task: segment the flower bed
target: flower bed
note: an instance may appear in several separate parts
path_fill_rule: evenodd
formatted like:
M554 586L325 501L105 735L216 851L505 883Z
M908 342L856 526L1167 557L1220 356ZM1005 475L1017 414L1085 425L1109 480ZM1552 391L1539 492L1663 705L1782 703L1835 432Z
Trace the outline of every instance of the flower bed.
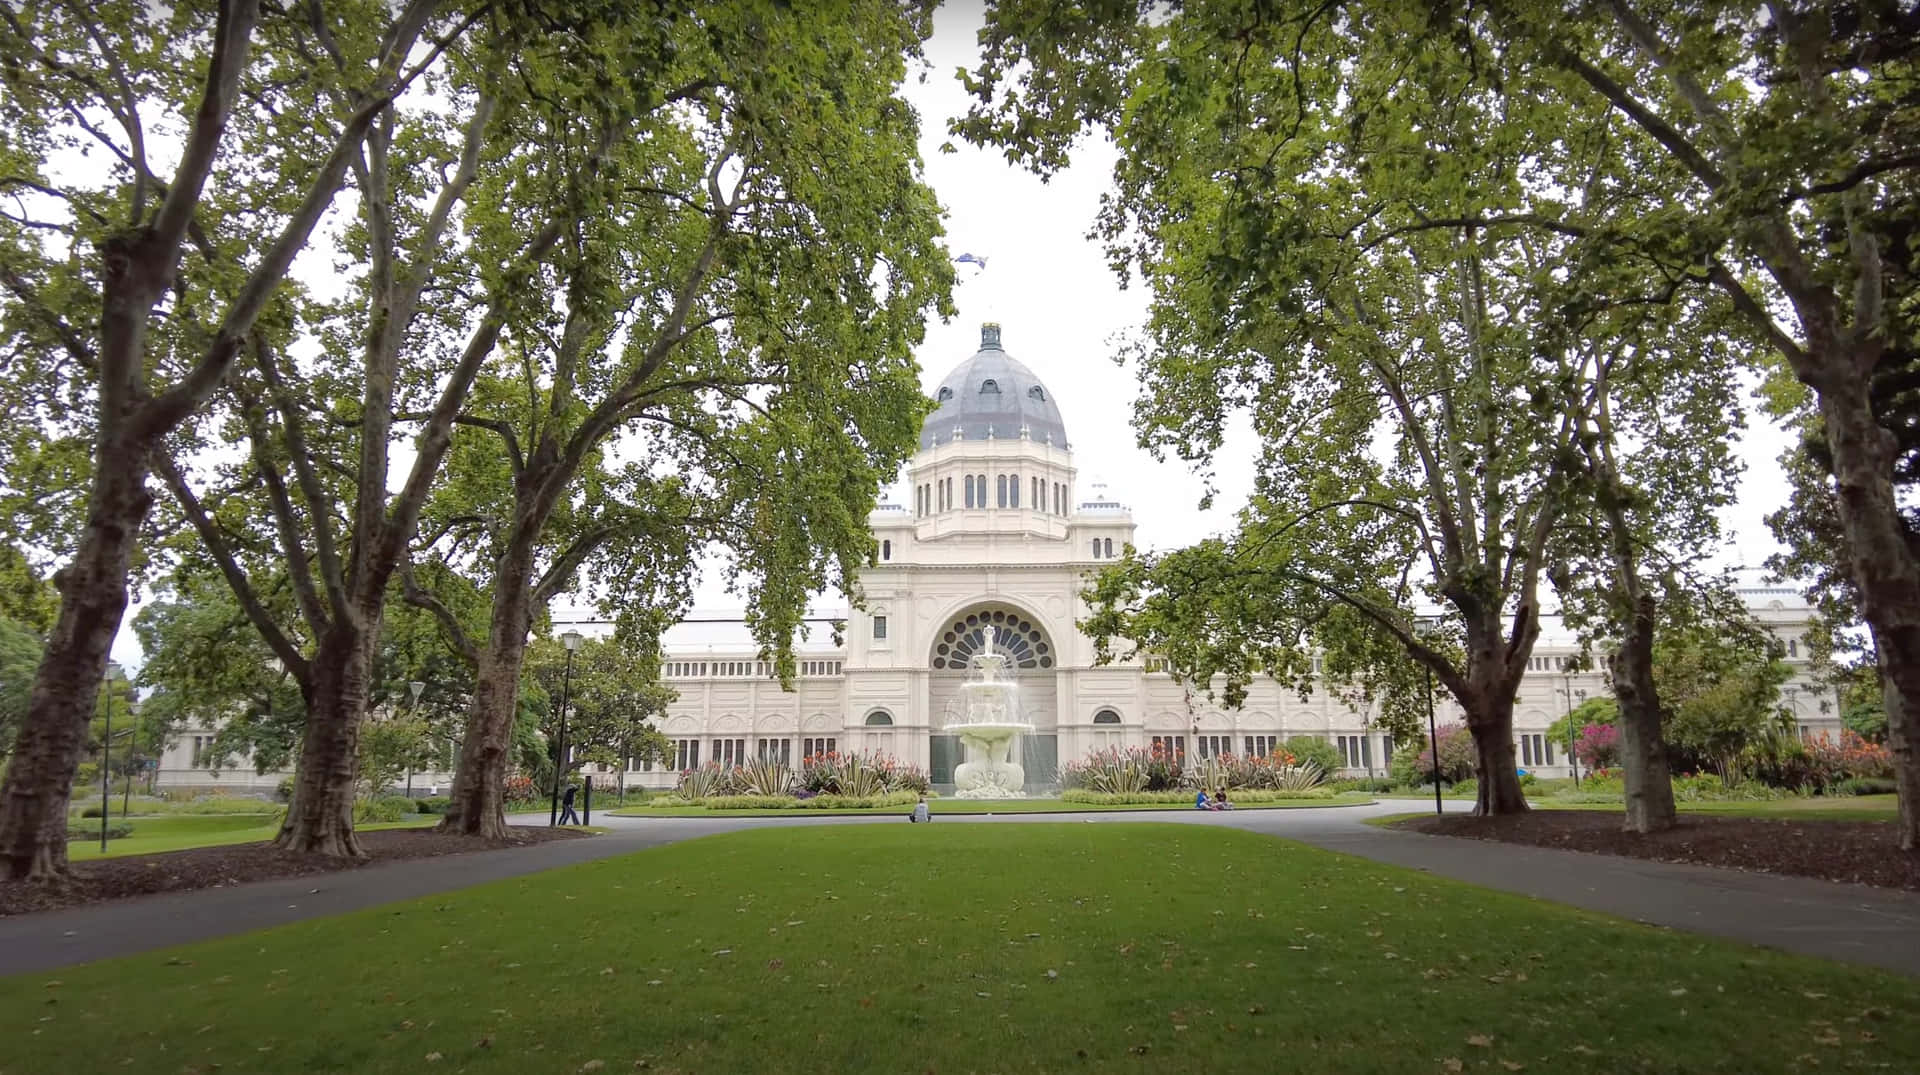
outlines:
M860 801L897 793L919 794L931 790L925 771L881 753L834 753L805 757L798 772L778 762L758 759L730 768L715 761L682 773L671 801L682 805L717 798L789 799L803 795L831 795Z
M803 797L795 795L770 796L749 794L731 795L714 795L696 799L688 799L675 796L661 796L650 799L648 805L655 808L669 808L697 806L712 810L744 810L877 809L910 805L918 801L919 792L901 790L860 797L828 793Z
M1235 793L1257 790L1294 791L1312 788L1324 782L1326 772L1312 761L1301 761L1283 750L1266 757L1225 754L1193 760L1182 753L1158 748L1134 747L1101 749L1062 767L1061 779L1064 789L1111 795L1225 789Z
M1144 791L1120 793L1106 793L1080 789L1067 789L1061 793L1060 800L1064 802L1104 806L1192 803L1197 792L1188 790ZM1301 790L1253 789L1230 791L1230 801L1242 804L1255 804L1299 800L1324 800L1336 798L1336 793L1331 788L1315 787Z

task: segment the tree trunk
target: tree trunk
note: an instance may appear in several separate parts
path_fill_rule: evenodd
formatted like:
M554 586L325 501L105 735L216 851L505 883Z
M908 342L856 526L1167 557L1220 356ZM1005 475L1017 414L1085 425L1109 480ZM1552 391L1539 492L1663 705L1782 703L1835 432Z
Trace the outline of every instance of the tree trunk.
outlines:
M310 686L307 691L307 718L292 801L275 845L286 850L343 857L363 857L353 830L354 795L357 781L357 744L368 701L371 669L371 641L380 629L377 611L370 629L357 629L343 620L323 639L310 664Z
M496 571L487 648L481 653L477 673L477 690L468 717L461 755L446 814L438 827L439 831L493 838L505 838L504 793L520 679L532 617L533 593L533 540L512 540Z
M1819 401L1833 459L1837 506L1863 614L1873 634L1883 675L1888 736L1899 792L1898 847L1909 852L1920 851L1920 678L1920 568L1892 488L1894 437L1873 415L1866 377L1840 376L1818 386ZM1837 355L1828 358L1829 369L1848 369L1854 364Z
M105 674L109 651L125 613L131 553L152 500L144 485L148 474L145 451L126 445L117 432L103 432L89 494L87 523L72 561L55 576L62 602L34 679L27 715L18 733L4 787L4 805L0 807L0 854L7 878L45 880L64 875L67 869L66 820L73 780L86 745L88 728Z
M1523 813L1529 810L1518 776L1516 754L1513 739L1511 706L1504 707L1504 719L1477 722L1469 720L1469 729L1476 745L1478 788L1474 814L1484 816Z
M1608 660L1618 708L1625 779L1625 830L1645 834L1670 828L1677 822L1672 783L1662 729L1662 716L1652 673L1652 646L1655 623L1655 604L1650 594L1639 594L1620 645Z

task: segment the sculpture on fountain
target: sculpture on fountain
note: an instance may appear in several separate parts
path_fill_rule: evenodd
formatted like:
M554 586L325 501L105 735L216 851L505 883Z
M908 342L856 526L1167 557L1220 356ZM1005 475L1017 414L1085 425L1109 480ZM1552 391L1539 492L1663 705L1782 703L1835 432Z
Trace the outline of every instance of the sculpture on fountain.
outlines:
M960 688L959 713L950 712L946 730L956 735L967 750L968 760L954 768L956 797L977 799L1024 798L1025 770L1010 758L1019 735L1032 730L1032 725L1018 720L1017 684L1001 677L1011 662L1009 656L986 644L972 662L973 674Z

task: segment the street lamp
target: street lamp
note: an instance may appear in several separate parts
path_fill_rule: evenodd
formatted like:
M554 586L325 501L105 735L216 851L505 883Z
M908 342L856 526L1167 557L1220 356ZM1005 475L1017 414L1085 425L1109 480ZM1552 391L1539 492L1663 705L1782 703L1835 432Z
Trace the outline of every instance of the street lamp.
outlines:
M110 801L110 771L112 730L111 725L113 680L110 672L105 678L106 695L105 712L105 726L102 742L102 800L100 842L101 853L106 854L108 838L108 813Z
M1436 816L1443 814L1442 794L1440 785L1441 775L1440 747L1438 742L1433 693L1432 665L1423 662L1426 685L1426 700L1429 720L1430 746L1432 754L1432 771ZM1441 618L1437 616L1420 616L1415 619L1422 633L1440 626Z
M574 654L583 640L581 634L573 629L561 634L561 641L567 654L559 719L557 750L550 808L550 828L558 825L560 789L565 767L567 754L566 731L567 708L569 701L571 670Z
M1575 744L1575 730L1572 719L1573 709L1573 690L1571 684L1571 665L1563 665L1563 687L1566 696L1567 714L1568 762L1575 788L1579 787L1578 759Z
M427 684L418 680L409 682L409 688L412 703L410 715L416 716L420 698ZM412 799L413 758L409 756L406 779L406 795L407 799Z

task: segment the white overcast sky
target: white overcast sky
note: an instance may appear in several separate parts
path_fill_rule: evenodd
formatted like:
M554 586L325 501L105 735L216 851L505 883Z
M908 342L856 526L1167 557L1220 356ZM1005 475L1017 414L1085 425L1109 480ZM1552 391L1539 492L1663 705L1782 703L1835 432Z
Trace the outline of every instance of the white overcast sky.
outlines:
M1143 322L1147 295L1139 286L1123 291L1098 242L1086 238L1110 175L1115 152L1102 138L1085 139L1067 170L1045 183L1005 161L1003 154L955 142L958 153L941 154L949 119L964 112L968 99L953 73L978 63L977 34L984 17L978 0L956 0L937 13L924 82L911 77L904 93L920 113L926 176L947 210L948 249L987 258L986 271L960 265L954 320L931 323L918 356L929 393L952 367L978 350L980 322L1001 322L1004 348L1046 382L1063 413L1078 469L1078 492L1083 499L1099 480L1134 511L1139 545L1148 548L1178 547L1229 528L1251 485L1253 443L1242 427L1213 465L1219 492L1212 510L1199 511L1202 482L1178 459L1159 463L1137 446L1129 421L1137 384L1134 371L1113 362L1117 340ZM1747 467L1738 504L1724 516L1728 547L1718 559L1722 564L1756 566L1777 547L1763 521L1785 498L1785 483L1776 460L1789 440L1782 431L1762 425L1748 432L1742 451ZM701 609L737 608L742 599L726 592L712 570L695 595ZM137 666L140 652L129 628L123 628L113 650L115 659ZM890 491L895 503L912 503L905 475ZM556 618L571 618L570 612L556 608Z

